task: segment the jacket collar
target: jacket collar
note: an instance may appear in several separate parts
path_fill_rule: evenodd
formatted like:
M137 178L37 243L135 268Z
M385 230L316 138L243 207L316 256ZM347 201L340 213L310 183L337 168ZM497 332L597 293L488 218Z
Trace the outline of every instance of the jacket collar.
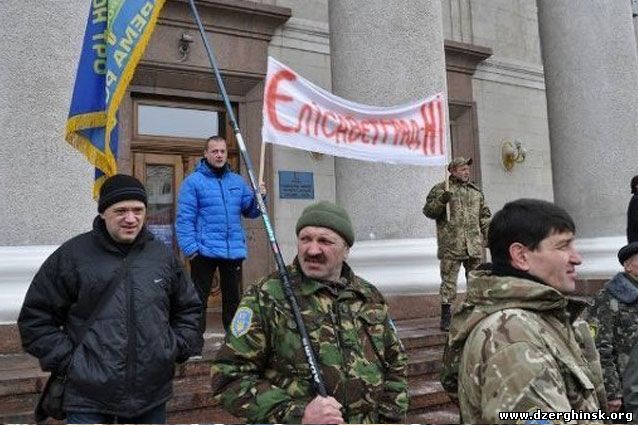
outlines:
M478 191L480 191L480 189L473 181L463 182L454 176L450 174L449 180L451 185L454 185L464 187L470 187L477 190Z
M620 272L613 277L606 285L605 288L609 294L618 300L626 304L632 304L638 300L638 282L626 273Z
M201 158L200 162L197 168L197 171L207 176L217 177L217 176L213 170L213 166L207 162L206 158ZM222 169L223 171L220 177L222 177L230 170L229 165L227 162Z
M123 249L120 248L118 243L113 240L106 228L105 221L98 215L94 218L93 225L93 232L102 247L111 252L122 254L122 253L126 254ZM155 237L147 228L145 224L136 238L130 246L130 248L127 252L138 247L151 240Z
M297 277L298 281L294 283L298 285L300 295L307 296L313 294L323 289L325 289L343 298L353 296L352 292L365 296L365 290L360 283L355 277L354 273L348 264L344 262L342 268L341 276L338 282L333 282L311 279L304 274L299 264L298 258L295 256L292 267L291 274Z

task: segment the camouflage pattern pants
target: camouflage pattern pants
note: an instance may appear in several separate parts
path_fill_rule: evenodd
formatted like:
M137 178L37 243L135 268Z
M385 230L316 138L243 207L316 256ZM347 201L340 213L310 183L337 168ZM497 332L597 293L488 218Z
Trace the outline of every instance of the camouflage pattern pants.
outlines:
M462 263L465 270L466 281L468 276L469 271L473 270L478 267L481 262L481 257L470 257L465 259L442 258L440 261L440 268L441 282L440 291L441 303L452 303L456 297L457 290L457 277Z

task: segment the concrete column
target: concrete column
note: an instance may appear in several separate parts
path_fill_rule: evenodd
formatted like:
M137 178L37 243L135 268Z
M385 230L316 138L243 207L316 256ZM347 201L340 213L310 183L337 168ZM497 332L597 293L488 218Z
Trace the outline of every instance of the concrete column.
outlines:
M90 230L93 217L97 214L96 205L92 198L93 169L81 154L64 141L64 131L87 19L90 2L79 0L56 2L33 2L28 6L21 0L0 0L0 46L0 135L0 240L1 245L25 245L58 244L72 236Z
M575 219L579 236L595 237L624 234L626 221L625 215L629 194L628 188L630 177L636 173L636 158L638 138L638 56L630 0L617 0L602 2L595 0L538 0L539 27L545 70L555 198L556 203L564 207Z
M440 0L423 0L407 2L380 0L329 0L332 83L333 93L344 98L366 104L388 106L424 98L446 89L445 67ZM353 217L356 235L359 240L370 239L412 238L434 235L434 228L420 212L428 189L437 182L443 180L443 169L379 164L337 158L335 164L337 202L347 209Z

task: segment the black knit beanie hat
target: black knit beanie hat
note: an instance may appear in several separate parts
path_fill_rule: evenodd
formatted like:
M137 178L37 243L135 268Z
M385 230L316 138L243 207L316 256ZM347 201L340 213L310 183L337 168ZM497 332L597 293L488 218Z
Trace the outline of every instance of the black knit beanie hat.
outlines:
M102 185L99 195L98 206L98 212L103 213L107 208L116 203L127 200L137 200L142 202L147 206L147 196L145 188L139 180L132 176L121 174L117 174L106 179Z
M297 222L296 227L297 236L303 227L310 226L325 227L334 231L344 238L348 246L352 246L355 240L353 228L349 217L345 209L337 205L327 201L323 201L310 205L304 209L301 216Z

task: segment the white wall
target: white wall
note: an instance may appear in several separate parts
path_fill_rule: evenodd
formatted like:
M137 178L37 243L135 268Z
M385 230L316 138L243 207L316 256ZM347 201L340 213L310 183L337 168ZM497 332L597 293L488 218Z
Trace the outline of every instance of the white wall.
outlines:
M435 239L410 239L356 242L351 250L348 262L356 273L374 284L385 294L438 293L440 281ZM15 322L30 282L42 263L58 246L31 246L29 247L0 247L0 320L0 324ZM607 278L622 270L616 258L617 249L625 244L624 237L609 237L611 238L580 239L575 242L583 257L583 265L576 268L580 279ZM459 277L459 290L463 291L466 287L462 268Z
M286 262L290 262L296 253L296 237L294 233L295 224L302 211L307 205L320 200L335 201L335 181L334 158L327 155L312 156L310 152L273 145L273 164L274 202L275 216L274 223L279 244ZM305 78L327 90L331 90L330 55L327 0L302 1L296 0L278 1L274 2L279 6L291 7L293 15L276 33L269 47L269 54L293 69ZM287 171L304 171L313 173L315 196L314 200L297 200L279 199L278 170Z
M92 216L96 214L95 204L92 199L93 170L80 154L64 141L63 135L89 6L89 2L80 0L52 1L34 1L26 3L22 0L1 0L0 5L2 23L0 29L0 148L0 245L55 244L90 228Z

